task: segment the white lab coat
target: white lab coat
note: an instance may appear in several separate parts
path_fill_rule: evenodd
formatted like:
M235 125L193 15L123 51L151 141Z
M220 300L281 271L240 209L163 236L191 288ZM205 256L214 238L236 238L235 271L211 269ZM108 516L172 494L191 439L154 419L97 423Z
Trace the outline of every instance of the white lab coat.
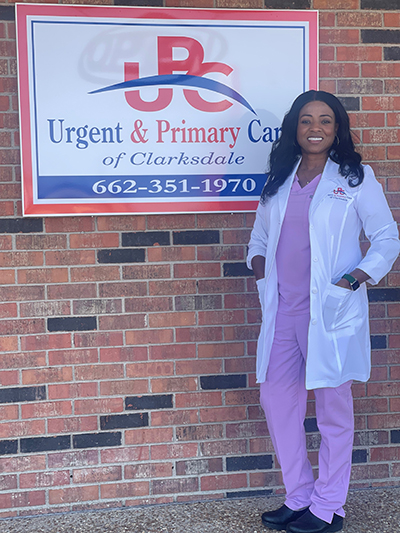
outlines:
M306 367L306 389L336 387L349 380L367 381L370 375L370 340L367 292L364 282L356 292L334 285L343 275L359 267L370 276L369 283L375 285L388 273L400 250L397 226L388 207L381 185L375 178L371 167L364 166L365 177L361 185L354 188L349 186L346 179L340 174L338 165L329 159L310 205L309 216L309 227L311 254L310 313ZM265 277L257 282L262 311L262 323L257 346L257 382L261 383L265 381L274 334L278 300L277 272L275 257L281 229L291 188L298 164L291 175L272 198L263 205L259 204L249 246L247 264L250 269L252 257L259 255L266 257ZM361 252L359 239L362 228L371 245L363 259Z

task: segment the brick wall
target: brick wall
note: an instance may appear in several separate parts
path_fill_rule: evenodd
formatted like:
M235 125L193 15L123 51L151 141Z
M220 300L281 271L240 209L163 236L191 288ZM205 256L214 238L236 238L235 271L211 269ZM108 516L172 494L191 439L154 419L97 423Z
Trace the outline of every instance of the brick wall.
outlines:
M11 2L0 4L0 295L0 517L79 509L268 494L282 490L280 473L259 405L254 375L256 338L261 317L254 282L243 261L254 214L86 217L21 219L14 8ZM400 0L265 0L209 0L138 0L137 5L239 8L311 8L320 10L321 88L339 95L350 113L365 161L371 162L384 187L395 217L400 218L400 81ZM373 361L372 380L367 384L355 384L356 431L352 487L400 485L400 315L399 262L379 287L370 290ZM319 439L311 397L306 425L311 459L315 465Z

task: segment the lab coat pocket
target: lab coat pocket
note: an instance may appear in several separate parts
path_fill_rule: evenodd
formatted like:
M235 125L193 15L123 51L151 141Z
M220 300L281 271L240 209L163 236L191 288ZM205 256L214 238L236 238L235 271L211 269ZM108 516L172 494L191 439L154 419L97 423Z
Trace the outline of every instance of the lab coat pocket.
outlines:
M265 302L265 295L266 283L266 279L265 277L256 281L256 285L257 285L259 299L261 306L263 316L264 316Z
M333 284L329 284L325 296L323 310L323 318L326 331L338 331L344 328L353 328L358 320L360 311L360 307L358 303L357 293L351 290Z

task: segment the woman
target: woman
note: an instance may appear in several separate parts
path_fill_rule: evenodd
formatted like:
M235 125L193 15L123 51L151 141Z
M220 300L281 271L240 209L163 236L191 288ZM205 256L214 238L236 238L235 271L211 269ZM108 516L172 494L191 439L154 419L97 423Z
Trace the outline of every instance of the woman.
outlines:
M308 91L298 97L283 120L281 138L274 143L270 156L268 178L262 193L249 245L248 264L256 276L263 317L257 349L257 380L260 384L260 398L278 460L281 466L286 492L286 502L280 509L262 514L263 524L269 528L296 533L320 533L340 531L343 526L344 506L349 486L354 428L351 386L353 380L367 381L370 373L370 341L366 281L374 285L389 271L399 252L398 231L381 188L369 166L361 165L361 156L355 152L350 132L348 115L337 98L323 91ZM321 435L318 479L314 482L312 469L307 457L304 423L308 390L314 390L317 422ZM358 238L362 229L370 242L370 247L363 259Z

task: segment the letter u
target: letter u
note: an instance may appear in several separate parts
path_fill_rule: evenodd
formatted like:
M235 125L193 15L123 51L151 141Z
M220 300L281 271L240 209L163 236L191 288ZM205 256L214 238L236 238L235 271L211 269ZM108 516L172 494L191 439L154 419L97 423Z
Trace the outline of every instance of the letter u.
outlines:
M49 130L50 140L54 143L59 143L62 141L63 135L63 125L64 119L59 119L60 125L60 138L59 140L55 140L54 135L54 125L55 119L48 119L49 125Z
M165 109L171 102L173 95L173 89L168 89L164 88L158 90L158 97L153 102L143 101L140 95L140 90L134 90L125 92L125 98L128 104L133 108L140 111L155 112ZM125 81L133 80L139 78L139 63L124 63L124 71Z

